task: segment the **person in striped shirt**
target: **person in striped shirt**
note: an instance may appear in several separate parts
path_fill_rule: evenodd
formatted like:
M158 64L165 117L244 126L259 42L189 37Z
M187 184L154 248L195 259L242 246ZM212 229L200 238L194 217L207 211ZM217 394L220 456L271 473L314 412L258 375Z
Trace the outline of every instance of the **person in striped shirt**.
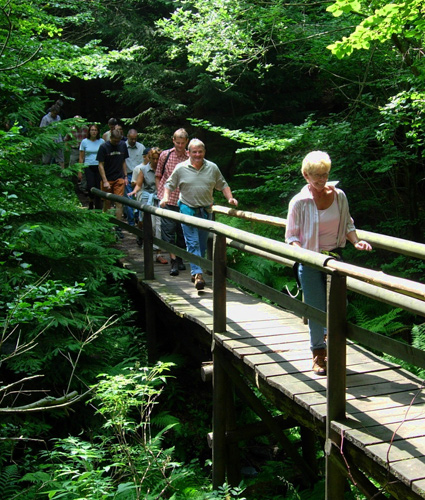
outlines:
M327 153L320 151L312 151L303 159L301 171L303 176L307 183L296 196L292 198L289 204L287 223L285 238L287 243L310 250L334 255L338 257L347 240L351 242L357 250L371 251L372 247L369 243L358 238L345 193L336 187L337 182L328 182L329 173L331 168L331 159ZM304 296L305 303L326 312L326 274L318 270L300 263L298 267L298 276ZM319 322L309 320L310 346L313 356L313 371L319 375L326 375L326 344L325 340L326 330Z

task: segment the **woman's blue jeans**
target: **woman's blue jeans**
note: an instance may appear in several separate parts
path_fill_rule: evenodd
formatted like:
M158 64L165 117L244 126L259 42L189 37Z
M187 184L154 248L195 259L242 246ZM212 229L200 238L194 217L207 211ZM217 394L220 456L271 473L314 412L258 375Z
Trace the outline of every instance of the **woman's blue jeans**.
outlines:
M299 264L298 273L303 293L305 303L325 312L326 312L326 288L327 278L325 273L305 265ZM319 323L319 322L308 320L310 335L310 346L311 350L316 349L326 348L326 344L324 340L324 336L326 333L326 328Z

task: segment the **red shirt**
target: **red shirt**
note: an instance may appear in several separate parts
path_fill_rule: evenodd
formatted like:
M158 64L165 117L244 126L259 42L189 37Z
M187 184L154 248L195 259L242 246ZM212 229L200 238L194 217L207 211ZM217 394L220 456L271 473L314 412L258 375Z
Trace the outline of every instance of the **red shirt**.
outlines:
M156 169L155 176L160 179L157 196L161 200L164 195L164 186L166 182L178 164L186 160L189 156L187 151L180 155L176 152L174 147L168 150L164 150L160 155ZM171 205L177 206L179 195L179 189L177 189L170 193L168 204ZM166 165L165 162L169 153L170 153ZM165 163L165 169L163 168Z

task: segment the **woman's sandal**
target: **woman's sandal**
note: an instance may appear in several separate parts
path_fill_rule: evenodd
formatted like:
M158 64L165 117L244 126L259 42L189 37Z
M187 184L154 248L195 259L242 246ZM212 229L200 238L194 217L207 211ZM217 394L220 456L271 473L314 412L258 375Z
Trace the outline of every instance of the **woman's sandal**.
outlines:
M168 264L168 261L160 255L159 254L156 258L156 261L161 264Z

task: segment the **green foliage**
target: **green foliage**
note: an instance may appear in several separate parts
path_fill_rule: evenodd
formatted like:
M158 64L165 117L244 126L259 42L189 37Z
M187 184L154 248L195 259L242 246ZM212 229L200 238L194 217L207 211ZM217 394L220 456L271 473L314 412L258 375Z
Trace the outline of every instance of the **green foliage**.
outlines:
M4 500L8 500L14 498L18 490L17 485L17 481L19 477L18 471L18 467L14 464L15 465L10 465L3 468L0 474L0 497Z
M173 364L158 362L153 368L143 367L138 363L133 367L124 368L121 375L99 375L102 379L96 386L96 394L95 398L101 401L101 406L98 410L99 414L104 415L107 420L104 427L116 429L119 433L126 432L142 432L141 438L144 443L150 440L150 415L158 397L161 393L159 386L163 384L167 377L166 373ZM137 411L138 420L134 421L130 416L134 407Z
M402 322L398 320L403 314L403 310L399 309L392 309L385 313L378 316L376 308L383 309L383 307L379 307L375 302L369 306L370 314L373 310L373 318L368 317L364 302L366 301L370 301L370 299L363 298L357 300L357 305L351 304L352 311L354 315L356 323L357 324L362 327L377 333L390 335L404 326Z
M425 324L420 324L422 325L415 325L412 330L412 340L413 338L412 345L415 347L422 350L425 350Z
M6 304L11 313L6 317L10 327L23 323L25 323L36 320L43 322L52 318L50 314L56 307L60 308L69 306L75 302L76 298L82 295L85 291L82 284L77 284L73 287L64 287L63 284L57 281L48 280L38 285L26 285L19 291L23 294L15 296L13 302ZM5 327L5 320L2 320L2 326Z
M424 323L419 325L414 325L411 332L412 336L412 345L418 349L425 351L425 327ZM425 369L419 369L416 367L409 367L409 369L414 371L417 375L423 379L425 378Z
M246 498L241 496L244 491L244 485L242 484L237 487L232 487L226 483L224 484L214 491L204 497L207 500L213 499L222 500L235 499L246 500Z
M247 490L248 498L253 498L260 496L263 498L275 499L282 498L289 500L300 500L299 488L291 482L294 478L294 465L291 461L285 460L278 460L274 461L268 461L263 464L259 473L253 480L247 480Z
M285 273L285 268L281 265L263 258L240 252L233 250L229 250L229 262L231 267L244 274L248 274L252 278L257 280L277 290L283 291L287 285L291 287L293 278L290 271Z
M239 498L240 490L226 486L216 492L207 495L205 486L194 478L200 470L197 462L193 461L186 467L172 459L173 449L161 449L164 436L171 428L170 424L161 428L157 434L152 431L151 417L172 363L159 363L152 367L143 367L128 360L123 365L115 367L115 375L104 374L94 388L95 392L91 404L95 406L99 415L103 418L105 432L90 442L74 437L56 440L52 450L42 452L43 464L40 471L26 474L22 480L34 484L33 490L47 495L51 498L134 499L139 498L153 499L165 495L170 498L223 498L230 493L233 498ZM193 486L198 482L199 486L195 490Z
M28 500L43 492L54 498L134 498L139 487L147 499L166 495L172 498L238 498L244 491L224 485L214 493L206 483L205 472L195 460L185 467L179 460L199 451L209 420L209 410L191 401L181 410L183 394L174 388L169 391L169 408L157 412L165 370L142 368L146 354L143 336L133 325L132 307L121 285L127 274L115 264L120 255L112 246L115 240L104 215L81 210L71 181L80 167L62 171L56 166L39 166L41 153L52 148L54 139L70 131L71 119L41 130L36 126L46 109L47 79L62 82L108 77L116 79L111 96L135 109L126 122L140 124L148 144L169 147L172 130L187 125L207 142L209 154L220 158L243 209L284 216L290 199L304 183L299 171L302 157L311 149L326 149L334 160L331 175L347 193L357 226L422 241L424 232L423 159L423 117L422 70L423 23L419 3L367 4L357 1L337 1L330 9L338 18L325 11L326 4L291 4L281 1L261 5L256 1L192 0L178 3L167 0L44 3L38 0L30 2L3 2L0 21L1 44L0 147L0 261L1 361L6 380L43 375L43 387L33 382L16 395L5 395L3 403L18 405L42 391L55 397L73 388L81 392L94 383L99 373L106 373L97 387L97 419L102 419L104 429L95 420L83 421L91 406L67 419L66 411L23 420L17 416L1 427L1 437L45 438L56 432L41 472L32 454L17 446L17 456L25 456L21 498ZM291 273L277 264L232 250L228 258L234 267L279 290L294 284ZM378 310L367 300L352 302L351 313L358 323L389 335L408 322L398 311ZM409 259L378 258L376 252L361 257L348 250L347 260L417 278L423 275L423 264ZM277 471L288 498L323 498L322 484L311 492L298 492L288 481L286 471ZM233 225L283 241L283 230L233 220ZM413 341L422 347L423 330L420 325L412 330ZM11 492L18 482L13 470L3 470L2 478L8 475ZM2 441L3 456L12 456L16 447L10 442ZM348 35L359 19L360 23L352 35L335 44L335 36ZM57 426L70 437L58 440ZM199 433L187 416L200 422Z
M351 55L355 49L370 49L374 42L382 43L390 40L395 41L396 47L400 50L404 42L404 49L407 53L407 47L422 46L424 22L422 15L423 5L422 0L416 0L408 2L379 2L369 3L356 0L338 0L326 9L337 17L343 15L358 14L362 20L351 34L339 41L327 47L339 58ZM403 42L397 41L400 36ZM421 64L418 56L417 61Z
M152 426L156 429L166 426L173 425L173 432L164 436L164 445L173 446L175 458L181 462L188 463L196 456L202 462L210 457L210 451L207 445L206 435L211 431L211 398L210 389L207 384L202 383L196 366L191 359L187 359L173 354L162 359L166 362L174 362L177 366L173 372L175 379L164 387L159 408L152 415Z
M122 287L127 272L116 265L121 254L112 247L115 237L105 216L82 209L74 191L73 177L78 173L79 166L62 171L57 165L39 165L41 153L54 145L54 139L67 133L74 122L72 119L44 129L32 126L44 111L44 77L53 68L45 60L39 61L37 52L31 60L31 70L26 65L15 67L18 62L5 57L19 52L4 48L0 70L3 74L0 107L4 124L19 124L0 132L0 228L2 235L0 246L0 304L1 330L2 404L11 408L31 404L35 405L47 395L51 401L73 391L82 394L96 379L97 374L131 353L130 345L137 345L130 304ZM18 457L25 456L27 461L19 472L33 470L34 459L24 448L28 440L39 446L60 420L59 429L67 427L70 431L75 422L68 418L66 403L62 411L12 415L8 426L2 426L1 454L5 457L12 456L16 449ZM27 35L32 38L26 46L31 51L31 43L37 41L37 15L31 21L24 12L21 22L31 24L26 32L17 20L8 39L9 49L24 43ZM18 18L13 1L0 23ZM55 53L66 52L70 62L73 53L55 39ZM26 499L32 498L24 483L20 496ZM139 358L143 360L145 349L138 344ZM47 16L53 23L56 18L50 12ZM42 52L45 58L49 53L45 46ZM40 26L41 39L47 35ZM15 92L17 79L22 86ZM26 53L23 47L19 53L23 58ZM10 72L4 71L6 64L10 64ZM23 30L17 37L16 26ZM33 1L31 8L42 5ZM59 31L50 33L57 38Z
M284 124L269 125L259 128L250 128L244 131L240 130L230 130L224 127L216 126L205 120L191 119L190 121L193 126L199 127L219 134L240 143L248 145L248 148L238 148L235 153L242 153L248 151L283 151L291 147L296 147L298 142L303 136L304 131L310 127L313 123L310 119L297 128L290 124Z
M406 144L406 148L420 151L421 156L425 156L424 141L424 122L423 117L425 110L425 94L414 89L410 89L393 96L386 105L382 107L381 114L383 121L377 136L379 140L396 144L399 139L400 131L404 129Z
M77 438L70 437L56 442L52 451L41 452L41 455L45 464L40 471L23 476L23 481L29 481L35 484L37 489L42 492L50 498L93 498L97 499L106 498L112 498L112 493L115 489L112 483L112 479L107 472L109 468L104 462L105 452L90 443L84 442Z
M118 343L114 336L119 330L122 337L129 314L123 311L124 304L119 293L111 295L112 290L120 287L116 284L125 277L126 271L118 268L115 263L120 254L108 246L114 241L113 233L108 232L106 220L99 214L92 214L79 208L69 182L66 178L56 176L53 168L22 164L20 182L13 180L11 165L4 163L0 175L8 192L2 196L7 203L7 210L3 210L1 220L4 237L0 246L1 277L2 291L0 298L0 307L2 311L3 340L10 344L23 337L27 343L43 334L32 348L20 356L8 360L9 367L21 372L28 370L33 373L43 365L47 368L67 351L78 352L81 346L107 323L111 317L122 312L121 318L105 336L116 348ZM87 353L93 354L101 347L91 343ZM60 369L55 372L55 377L59 377ZM47 341L51 331L54 337ZM46 179L46 171L50 174Z
M425 324L417 324L413 326L411 331L411 335L412 341L411 342L412 346L423 351L425 350ZM425 379L425 369L419 367L408 363L404 361L392 356L386 355L385 358L393 362L400 364L404 369L408 370L416 375L422 379Z
M7 41L7 51L3 53L8 56L2 61L1 69L4 75L13 74L12 70L25 65L21 70L27 76L32 78L27 83L33 81L40 84L44 78L54 74L56 78L62 81L66 80L73 76L78 76L84 79L103 77L109 75L108 65L119 58L127 58L139 48L135 46L130 50L121 52L115 51L106 52L105 48L101 47L98 40L92 40L78 45L67 40L67 35L73 28L86 29L98 23L96 13L103 10L102 3L97 0L83 4L68 0L53 8L46 7L45 3L37 0L25 5L20 2L7 2L2 10L2 18L0 29L3 39ZM4 81L6 85L12 85L12 79Z
M266 38L272 23L277 24L277 31L285 28L285 22L279 2L263 7L257 3L254 11L254 4L250 2L230 2L223 0L206 1L202 0L187 1L172 14L170 19L157 21L157 26L162 29L162 34L169 37L179 43L169 48L169 57L174 58L180 55L180 51L185 47L190 64L202 65L207 63L206 70L216 75L219 80L223 80L230 67L242 60L259 60L258 53L258 47L263 40L266 47L262 50L266 51L267 43ZM250 30L245 29L247 21L250 25ZM212 39L219 43L210 44Z
M415 259L410 258L401 255L396 257L387 263L383 263L381 268L385 272L389 274L406 278L414 281L423 282L424 280L425 262Z
M2 75L0 105L2 129L0 133L0 226L2 234L0 249L0 306L1 328L2 404L12 408L29 403L35 404L47 394L51 401L72 391L83 392L95 381L98 374L136 351L140 360L144 360L145 350L134 331L131 306L121 283L128 273L116 265L121 253L112 247L115 237L105 216L82 209L75 193L73 180L82 166L77 165L63 171L56 165L40 165L41 153L56 147L55 139L66 136L76 120L65 120L42 129L37 126L45 111L46 77L62 82L76 76L84 79L112 75L108 65L132 58L140 49L136 46L121 51L104 49L88 28L96 26L98 13L102 10L102 2L78 3L66 0L59 5L47 5L36 0L24 6L21 2L8 2L2 6L0 24L2 39L0 70ZM65 405L63 411L13 415L8 425L1 426L1 452L4 457L13 456L15 449L22 466L19 475L26 472L21 489L9 473L10 492L15 487L17 498L30 499L37 495L51 478L49 466L39 472L34 455L25 445L29 441L39 446L57 425L55 433L72 432L73 425L80 431L78 420L69 419ZM88 467L74 483L64 462L64 488L72 498L76 491L93 488L96 498L101 498L102 484L107 488L112 479L108 471ZM78 454L85 447L85 464L102 460L102 451L89 443L79 446L76 440L64 447ZM50 466L63 457L59 444ZM122 498L127 487L123 482L118 489ZM81 37L76 44L75 32L76 26ZM13 469L3 468L2 478ZM34 482L35 488L27 488L29 482ZM114 484L114 498L119 498Z

